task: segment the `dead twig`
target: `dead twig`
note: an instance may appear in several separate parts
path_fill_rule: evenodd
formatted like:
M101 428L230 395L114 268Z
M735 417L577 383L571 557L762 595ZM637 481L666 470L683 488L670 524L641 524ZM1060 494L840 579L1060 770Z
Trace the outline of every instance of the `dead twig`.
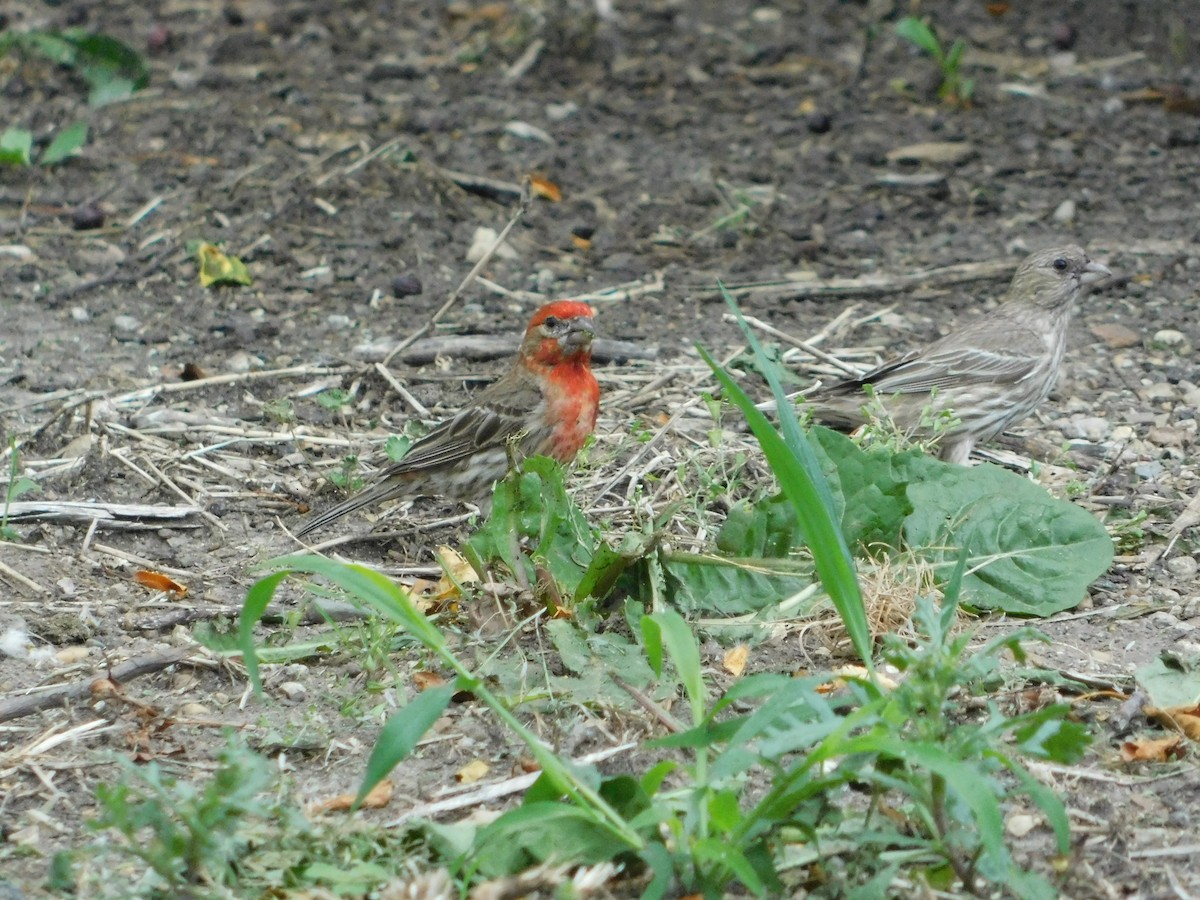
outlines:
M70 701L80 700L89 696L95 683L106 679L120 683L165 669L175 664L205 665L203 658L189 659L198 653L197 648L185 648L132 658L102 674L96 674L83 681L58 686L42 692L14 698L0 703L0 724L57 706Z
M382 361L382 365L386 367L394 357L432 330L461 296L491 259L500 246L504 243L511 231L529 209L532 199L532 187L528 176L522 183L519 204L509 221L488 250L477 262L468 274L437 311L419 328L398 344Z

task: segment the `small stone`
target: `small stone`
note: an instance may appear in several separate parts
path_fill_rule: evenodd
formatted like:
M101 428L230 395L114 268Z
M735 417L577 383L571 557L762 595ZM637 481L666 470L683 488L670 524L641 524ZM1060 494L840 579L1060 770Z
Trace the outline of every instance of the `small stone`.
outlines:
M1054 26L1051 35L1051 41L1055 48L1061 51L1066 51L1072 49L1077 39L1077 32L1069 23L1061 22Z
M1177 347L1188 344L1186 335L1179 331L1174 329L1163 329L1156 332L1152 339L1155 344L1167 347Z
M966 142L925 142L892 149L887 154L887 160L893 162L910 162L957 165L975 156L977 152L974 145Z
M465 258L467 262L475 263L484 258L496 241L498 234L494 229L484 226L475 229L471 244L466 253ZM514 260L518 258L516 251L507 244L502 244L495 251L494 258Z
M1151 461L1135 465L1134 469L1134 473L1138 478L1149 481L1156 479L1162 475L1164 471L1164 466L1159 461Z
M812 112L806 118L806 126L811 133L816 134L824 134L830 131L832 126L832 119L826 112Z
M415 275L411 273L406 273L393 277L391 284L391 292L393 296L398 298L419 295L423 292L423 285L420 279Z
M1125 325L1120 323L1103 323L1090 328L1091 333L1102 341L1110 348L1118 349L1136 346L1141 343L1141 337L1139 333Z
M89 202L81 204L74 209L72 215L72 227L77 231L97 229L103 227L105 220L105 213L98 204Z
M555 143L554 138L544 130L526 122L514 120L505 124L504 132L520 139L537 141L551 145Z
M1186 432L1181 429L1167 426L1156 426L1149 429L1146 435L1146 440L1155 446L1179 449L1183 449L1186 445L1188 436Z
M148 30L146 38L146 49L149 54L154 55L172 49L174 41L171 31L164 24L155 24Z
M345 330L351 327L352 323L352 319L347 315L339 313L331 313L326 317L326 321L330 328L337 330Z
M226 371L232 373L244 373L249 371L251 367L250 355L244 351L235 351L227 360L225 366Z
M122 332L132 332L139 328L141 323L137 318L129 315L119 315L113 318L113 326L114 330Z
M209 716L213 713L210 708L204 704L197 702L188 702L183 704L178 708L177 713L181 716L191 718L204 718Z
M1174 401L1176 393L1174 386L1169 383L1163 382L1161 383L1155 383L1138 389L1137 393L1140 398L1147 401Z
M1094 416L1083 416L1071 419L1062 425L1062 433L1069 438L1082 438L1092 442L1102 441L1110 433L1111 425L1106 418Z
M85 322L90 320L90 313L84 307L76 306L71 308L70 315L73 321L80 322Z
M1194 557L1184 555L1170 558L1166 563L1165 567L1171 574L1184 579L1192 579L1200 569L1200 565Z
M303 684L295 681L286 681L278 684L278 690L288 699L294 701L302 700L306 696L307 690Z
M1064 200L1054 211L1052 218L1059 223L1066 224L1073 222L1076 216L1076 203L1072 200Z
M579 106L572 101L567 101L560 103L550 103L545 106L545 113L548 120L553 123L559 123L575 115L579 112Z
M1005 823L1005 829L1008 834L1013 837L1023 837L1031 832L1037 825L1038 819L1031 815L1019 813L1009 816Z

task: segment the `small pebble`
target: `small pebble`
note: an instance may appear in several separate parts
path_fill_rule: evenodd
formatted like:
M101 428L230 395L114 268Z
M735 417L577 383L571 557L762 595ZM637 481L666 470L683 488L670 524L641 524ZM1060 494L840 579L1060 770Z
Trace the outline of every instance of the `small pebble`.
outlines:
M71 307L70 314L73 321L80 322L87 322L90 318L90 314L86 308L79 306Z
M1052 216L1055 221L1065 224L1073 222L1076 216L1076 203L1072 200L1065 200L1056 208Z
M821 112L815 112L810 114L806 118L806 126L811 133L818 134L824 134L830 131L832 124L831 118L827 113Z
M1092 442L1102 441L1108 434L1111 428L1110 422L1106 418L1094 416L1083 416L1071 420L1063 424L1062 429L1063 434L1069 438L1083 438Z
M406 273L393 277L391 284L391 292L393 296L399 298L409 296L420 295L423 291L423 285L420 279L415 275L411 273Z
M1194 557L1184 555L1170 558L1166 563L1165 567L1170 573L1181 578L1192 579L1200 569L1200 565Z
M1156 332L1153 337L1153 342L1160 345L1171 347L1175 347L1187 344L1187 339L1186 335L1179 331L1174 329L1163 329Z
M72 215L72 228L78 231L98 229L104 225L105 219L105 213L98 204L89 202L81 204L74 209Z
M113 328L118 331L127 332L135 331L141 324L137 318L129 315L119 315L113 318Z
M1134 472L1137 477L1144 480L1155 480L1163 474L1164 470L1162 463L1154 461L1137 464L1134 468Z
M1069 23L1061 22L1054 26L1051 36L1051 40L1056 49L1063 51L1070 50L1075 44L1077 37L1077 32Z
M352 325L352 321L350 317L344 314L338 313L332 313L327 316L326 321L330 328L337 330L344 330L348 328Z
M286 681L278 684L278 690L288 699L294 701L302 700L306 696L307 690L304 685L299 682L293 681Z

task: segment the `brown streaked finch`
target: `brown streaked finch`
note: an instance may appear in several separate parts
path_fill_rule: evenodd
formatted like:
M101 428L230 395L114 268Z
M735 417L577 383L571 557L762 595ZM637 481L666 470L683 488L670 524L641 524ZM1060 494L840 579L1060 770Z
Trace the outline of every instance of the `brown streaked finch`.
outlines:
M301 537L358 509L401 497L440 496L487 505L493 483L504 477L512 462L531 455L545 455L565 464L571 462L594 429L598 411L599 387L590 367L594 328L592 307L580 301L564 300L543 305L531 319L512 367L459 412L418 440L401 460L383 469L373 485L315 517L296 532Z
M949 423L939 439L940 457L964 465L976 443L991 439L1013 423L1026 417L1048 396L1056 380L1065 352L1068 323L1082 286L1112 276L1111 270L1090 260L1082 247L1066 246L1036 251L1019 265L1003 303L991 313L921 349L916 349L857 378L835 384L808 397L816 420L839 428L852 429L869 421L871 399L864 390L869 384L882 407L902 431L920 434L930 414L950 413Z

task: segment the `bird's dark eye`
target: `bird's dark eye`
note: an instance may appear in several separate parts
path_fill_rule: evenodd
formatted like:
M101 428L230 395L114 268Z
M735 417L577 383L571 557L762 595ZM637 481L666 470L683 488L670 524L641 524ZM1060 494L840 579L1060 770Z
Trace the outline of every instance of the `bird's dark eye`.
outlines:
M555 330L560 324L560 320L554 316L548 316L543 323L546 328L550 330Z
M1066 259L1061 257L1055 259L1052 265L1058 271L1065 271L1068 267L1068 263Z

